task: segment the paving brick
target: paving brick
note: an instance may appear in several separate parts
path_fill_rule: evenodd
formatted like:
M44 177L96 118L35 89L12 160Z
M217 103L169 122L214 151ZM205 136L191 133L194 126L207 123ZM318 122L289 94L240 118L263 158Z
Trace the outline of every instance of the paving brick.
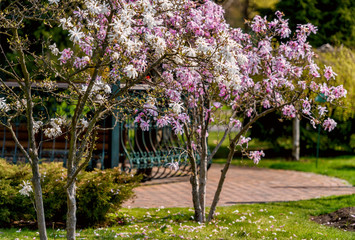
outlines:
M239 203L285 201L292 201L315 198L325 196L351 194L355 194L355 188L346 183L344 180L312 173L284 170L279 170L252 168L242 168L231 166L227 175L220 199L219 205L231 205ZM147 182L135 189L136 197L133 201L124 202L124 207L140 207L144 208L153 207L192 207L191 192L191 186L187 177L183 177L177 180L162 180L151 182ZM213 164L208 173L207 195L206 199L207 205L211 204L214 193L217 187L220 175L221 165Z

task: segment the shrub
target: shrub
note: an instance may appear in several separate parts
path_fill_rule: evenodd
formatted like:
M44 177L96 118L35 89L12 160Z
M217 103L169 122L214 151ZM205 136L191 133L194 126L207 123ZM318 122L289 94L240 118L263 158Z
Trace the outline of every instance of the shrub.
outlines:
M78 204L78 209L77 216L79 225L90 226L106 221L107 213L111 213L121 207L122 203L132 197L133 197L133 193L132 189L137 186L140 179L140 177L133 177L126 174L122 174L117 168L113 169L108 169L104 171L99 170L95 170L92 172L84 172L78 180L78 184L79 186L77 192Z
M127 175L116 168L115 169L97 170L90 172L84 172L78 176L77 188L78 224L82 227L97 225L105 222L109 213L111 213L119 208L125 200L134 196L133 189L140 183L140 177ZM15 165L7 163L5 160L0 159L0 168L3 169L0 173L0 226L10 226L11 222L21 220L32 220L36 219L36 214L32 202L33 196L29 197L24 196L19 193L21 182L31 179L31 172L28 165ZM65 188L66 170L61 163L47 163L41 165L42 183L43 198L46 218L47 222L65 222L66 213L67 209Z
M4 160L0 159L0 219L0 226L8 226L10 222L11 222L17 219L24 219L26 220L33 219L32 216L34 216L34 210L30 199L22 196L19 192L21 188L20 184L25 180L28 180L30 177L30 171L28 167L9 164Z

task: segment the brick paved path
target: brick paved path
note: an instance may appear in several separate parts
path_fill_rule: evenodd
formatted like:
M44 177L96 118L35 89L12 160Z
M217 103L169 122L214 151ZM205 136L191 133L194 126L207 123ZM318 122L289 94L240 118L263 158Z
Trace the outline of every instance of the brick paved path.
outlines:
M249 168L240 168L232 166L229 171L224 186L218 206L231 205L238 203L248 203L278 201L290 201L314 198L324 196L350 194L355 194L355 187L351 187L343 180L316 174L295 171ZM191 194L191 187L187 177L180 178L178 182L165 183L160 180L157 182L148 182L135 189L137 198L124 204L124 207L192 207ZM216 190L222 166L214 163L208 173L207 198L207 205L211 204L214 191Z

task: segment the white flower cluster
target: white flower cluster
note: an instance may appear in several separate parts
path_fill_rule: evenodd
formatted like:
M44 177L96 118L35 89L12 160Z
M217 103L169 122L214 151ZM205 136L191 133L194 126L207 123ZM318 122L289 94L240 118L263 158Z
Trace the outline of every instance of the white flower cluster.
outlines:
M234 41L234 40L230 38L229 34L222 32L220 39L223 43L222 46L217 49L212 57L215 64L214 66L216 71L220 72L220 77L216 79L216 82L221 82L229 88L236 90L240 88L241 79L240 76L240 66L245 64L248 60L246 56L240 52L241 46Z
M81 120L80 118L80 124L84 129L88 127L89 125L88 121L86 119L82 118Z
M184 46L182 50L182 54L186 56L187 57L193 58L197 56L195 49L192 49L194 48Z
M53 55L57 56L60 52L56 45L56 43L55 43L51 45L50 44L49 48Z
M104 14L109 13L109 11L108 4L106 3L101 4L99 1L93 0L86 0L85 3L86 6L89 11L94 14Z
M23 183L19 185L22 187L19 191L19 192L21 195L29 197L31 192L33 192L33 191L30 181L26 180L28 181L23 181Z
M173 109L171 110L176 114L180 114L184 108L183 109L183 105L182 107L183 103L172 102L174 103L169 103L169 107Z
M196 40L196 42L197 50L202 53L205 54L211 54L213 52L213 48L206 42L204 38L201 37Z
M123 71L126 73L127 77L131 78L132 79L136 78L137 76L138 78L138 72L134 67L133 65L127 65L124 69Z
M153 47L158 57L162 56L166 50L167 47L166 46L165 40L162 38L153 34L146 34L145 37L146 41Z
M96 80L92 89L92 92L97 93L95 92L104 91L104 93L109 94L111 93L111 88L109 84L105 83L100 79Z
M166 11L171 9L175 6L170 2L172 1L166 0L158 0L156 1L158 5L159 4L161 9L164 11Z
M90 93L90 97L91 96L94 94L101 95L100 93L110 94L111 93L111 89L110 85L102 81L101 78L100 78L95 81ZM85 93L87 91L88 87L87 85L82 85L81 90L82 93Z
M62 118L52 118L50 121L51 128L46 128L44 131L45 136L48 138L55 138L61 135L62 133L61 126L62 126L66 124L66 120Z
M60 19L60 23L59 27L61 27L64 29L62 30L67 30L68 28L72 28L73 26L72 22L70 21L72 20L71 17L67 17L69 18L64 18Z
M48 0L49 4L54 4L59 5L57 4L61 1L59 0Z
M38 133L39 129L43 126L43 122L41 121L34 121L33 126L34 132L35 134Z
M84 33L80 31L80 28L77 28L76 26L69 30L69 32L70 40L74 42L75 43L79 43L80 41L85 35Z
M108 84L102 81L101 78L100 78L95 81L90 93L89 92L89 96L94 98L93 100L98 103L101 104L103 104L107 98L107 97L111 92L111 86ZM87 91L88 86L86 85L82 85L81 92L84 93Z
M6 99L3 97L1 97L0 100L0 112L5 112L5 113L10 110L10 109L7 103L6 104Z

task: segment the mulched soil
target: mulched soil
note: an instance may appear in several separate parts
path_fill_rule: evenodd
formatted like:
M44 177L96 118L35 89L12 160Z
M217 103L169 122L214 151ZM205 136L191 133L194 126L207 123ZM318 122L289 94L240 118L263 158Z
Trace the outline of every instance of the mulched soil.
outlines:
M335 227L347 231L354 231L355 233L355 207L346 207L348 208L343 208L331 213L317 216L313 217L310 219L320 224L327 226Z

